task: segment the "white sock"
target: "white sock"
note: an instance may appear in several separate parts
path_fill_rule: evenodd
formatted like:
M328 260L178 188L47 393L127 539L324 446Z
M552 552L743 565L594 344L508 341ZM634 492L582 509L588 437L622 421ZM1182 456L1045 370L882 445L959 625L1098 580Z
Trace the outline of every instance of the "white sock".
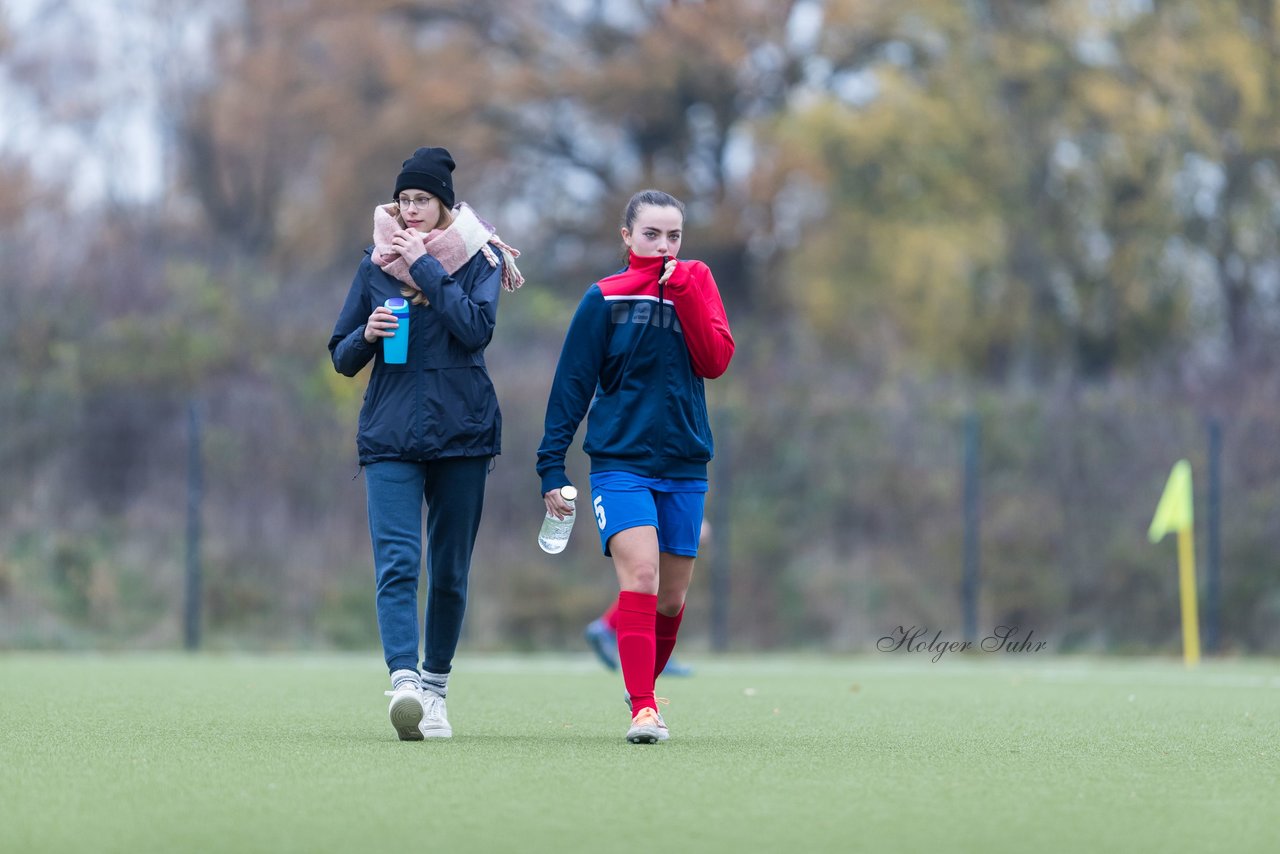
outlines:
M393 690L397 690L406 682L412 684L413 687L421 688L421 683L419 675L416 671L405 669L402 669L391 672L391 676Z
M443 698L447 696L447 687L450 674L439 674L424 670L421 674L421 685L423 689L433 692Z

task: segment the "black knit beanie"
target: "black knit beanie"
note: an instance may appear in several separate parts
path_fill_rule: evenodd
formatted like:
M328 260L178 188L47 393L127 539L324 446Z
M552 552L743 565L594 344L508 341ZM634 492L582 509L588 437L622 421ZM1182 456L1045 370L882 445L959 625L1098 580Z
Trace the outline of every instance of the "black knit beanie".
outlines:
M403 162L403 168L396 180L394 196L398 197L404 189L419 189L435 195L448 210L454 206L455 197L451 173L455 167L455 163L448 150L438 147L422 147L417 149L411 157Z

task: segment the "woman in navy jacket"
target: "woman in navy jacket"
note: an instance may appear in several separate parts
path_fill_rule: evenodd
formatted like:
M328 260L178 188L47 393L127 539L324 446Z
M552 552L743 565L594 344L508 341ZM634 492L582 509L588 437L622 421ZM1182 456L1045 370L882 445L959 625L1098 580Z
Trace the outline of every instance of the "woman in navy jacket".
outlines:
M583 447L591 459L592 506L605 554L612 557L619 583L617 639L620 664L633 711L627 741L644 744L668 739L669 731L655 704L654 685L673 651L697 552L712 445L703 382L723 375L734 352L734 343L717 286L705 263L677 259L684 227L684 205L663 191L647 190L633 196L625 211L621 233L628 250L628 267L590 286L582 299L568 329L548 401L544 434L537 465L547 510L561 518L574 510L559 492L567 484L564 457L584 416L589 419Z
M452 736L445 706L448 680L463 621L471 556L482 512L486 479L493 457L500 452L501 414L483 355L494 331L500 289L521 284L512 251L464 204L454 207L453 160L444 148L420 148L404 163L395 183L394 202L375 211L375 242L359 266L328 345L337 371L353 377L368 363L374 363L359 418L357 446L366 481L369 522L375 566L377 618L392 686L389 716L401 740ZM384 301L402 297L409 301L408 356L402 365L386 362L381 341L397 333L398 323ZM419 672L417 590L422 553L422 504L427 505L428 589L424 619L424 655Z

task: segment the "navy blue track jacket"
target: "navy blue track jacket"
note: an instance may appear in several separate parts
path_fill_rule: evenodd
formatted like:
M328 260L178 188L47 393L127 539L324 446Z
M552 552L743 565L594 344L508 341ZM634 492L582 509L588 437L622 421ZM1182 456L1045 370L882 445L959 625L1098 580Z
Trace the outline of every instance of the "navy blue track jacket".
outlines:
M703 380L719 377L727 369L735 347L718 289L708 267L700 261L680 261L666 285L658 286L664 259L630 255L627 268L592 285L585 293L570 324L550 392L537 464L543 494L569 483L565 473L565 455L584 416L589 418L583 447L591 460L591 472L619 471L664 478L707 478L706 467L713 455L713 441L708 420Z

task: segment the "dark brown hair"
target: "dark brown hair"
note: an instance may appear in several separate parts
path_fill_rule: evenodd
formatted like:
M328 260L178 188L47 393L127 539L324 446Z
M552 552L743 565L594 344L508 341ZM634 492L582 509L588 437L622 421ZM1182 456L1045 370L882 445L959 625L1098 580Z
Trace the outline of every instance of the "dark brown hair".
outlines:
M680 200L665 192L654 189L645 189L632 196L624 211L622 226L632 231L636 217L640 208L645 206L672 207L678 209L683 219L685 212L685 206Z

